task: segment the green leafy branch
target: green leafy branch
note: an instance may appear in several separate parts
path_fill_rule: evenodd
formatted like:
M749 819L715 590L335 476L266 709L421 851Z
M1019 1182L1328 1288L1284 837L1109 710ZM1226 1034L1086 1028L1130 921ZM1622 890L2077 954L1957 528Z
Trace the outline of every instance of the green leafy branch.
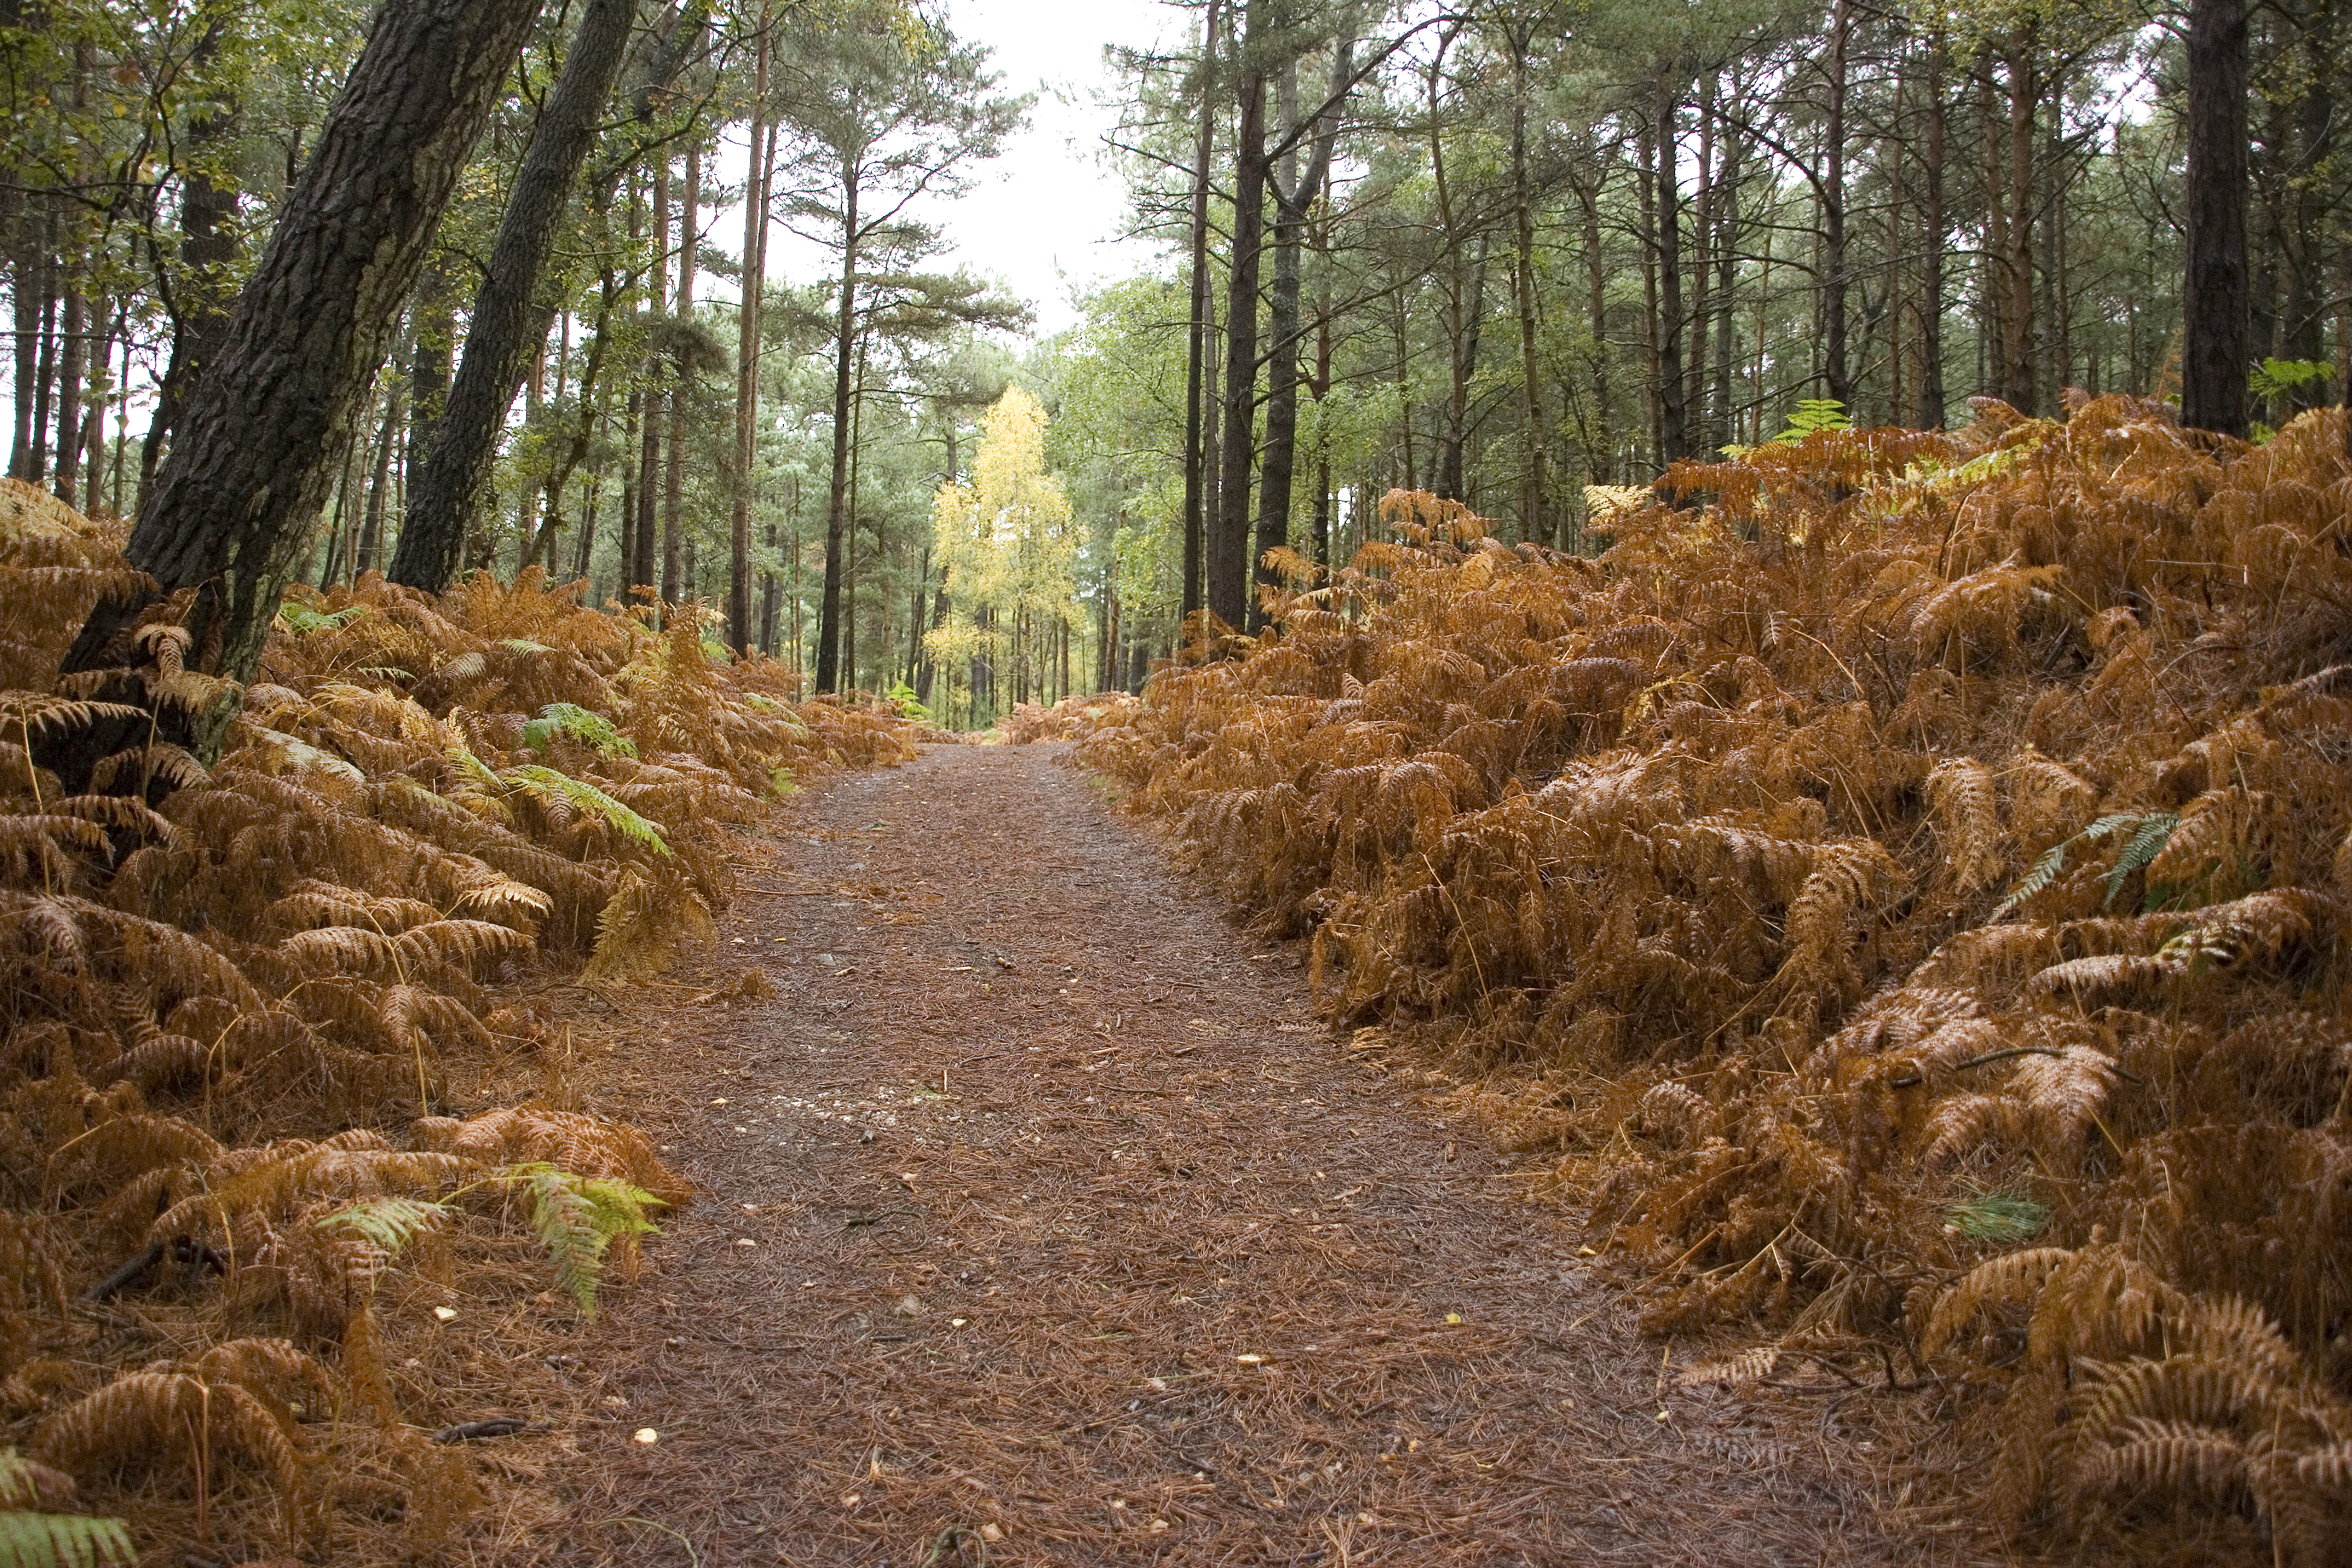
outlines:
M12 1568L100 1568L100 1564L134 1563L138 1554L122 1520L44 1511L41 1468L20 1456L13 1447L0 1450L0 1563Z

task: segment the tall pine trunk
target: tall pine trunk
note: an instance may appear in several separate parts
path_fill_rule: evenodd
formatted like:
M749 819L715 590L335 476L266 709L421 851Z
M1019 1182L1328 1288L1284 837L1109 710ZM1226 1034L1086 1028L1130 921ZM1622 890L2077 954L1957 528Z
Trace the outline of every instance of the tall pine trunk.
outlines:
M1208 610L1231 627L1245 625L1248 612L1251 466L1255 455L1255 395L1259 355L1257 311L1266 178L1265 133L1266 80L1262 60L1270 0L1248 0L1238 85L1233 252L1229 269L1221 475L1215 522L1205 542Z
M2182 423L2189 426L2237 437L2245 435L2248 363L2246 219L2248 21L2245 0L2190 0L2187 45L2189 89L2185 267L2183 290Z
M763 5L756 49L753 111L747 139L747 174L741 299L739 308L738 374L732 506L730 515L730 571L728 615L730 636L739 658L748 656L753 645L751 609L751 487L756 458L761 338L761 312L767 250L768 163L772 154L766 126L770 48L768 16Z

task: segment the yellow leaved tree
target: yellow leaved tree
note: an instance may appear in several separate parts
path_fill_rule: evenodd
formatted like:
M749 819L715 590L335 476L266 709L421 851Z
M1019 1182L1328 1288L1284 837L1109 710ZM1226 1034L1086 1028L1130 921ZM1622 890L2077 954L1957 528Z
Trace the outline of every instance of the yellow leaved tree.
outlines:
M1045 440L1049 416L1034 396L1015 384L982 417L982 435L969 481L942 485L933 504L936 548L942 565L950 614L928 635L926 647L948 680L945 713L962 711L975 726L987 723L1009 704L1054 699L1069 691L1070 632L1081 614L1074 588L1078 538L1063 479L1045 468Z

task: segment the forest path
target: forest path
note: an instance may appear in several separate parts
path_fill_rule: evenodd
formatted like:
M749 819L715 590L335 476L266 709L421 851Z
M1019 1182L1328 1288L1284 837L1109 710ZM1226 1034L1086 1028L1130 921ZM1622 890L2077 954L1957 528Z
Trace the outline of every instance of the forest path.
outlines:
M1711 1391L1679 1389L1557 1210L1528 1204L1476 1130L1356 1060L1312 1019L1296 954L1248 941L1045 746L935 747L909 766L835 776L809 790L753 847L711 983L760 963L776 984L772 999L653 1012L633 1072L670 1103L634 1109L702 1194L654 1245L654 1267L593 1332L573 1372L610 1419L582 1433L565 1521L499 1551L504 1563L740 1564L1782 1564L1969 1560L1961 1535L1894 1505L1895 1478L1854 1470L1832 1398L1807 1401L1796 1427Z

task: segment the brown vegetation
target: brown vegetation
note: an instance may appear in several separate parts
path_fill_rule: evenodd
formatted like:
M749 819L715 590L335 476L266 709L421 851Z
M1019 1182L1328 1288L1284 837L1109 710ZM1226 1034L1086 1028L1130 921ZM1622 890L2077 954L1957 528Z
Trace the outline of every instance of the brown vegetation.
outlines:
M479 576L436 600L366 577L356 589L289 600L215 764L161 741L172 714L212 710L234 691L185 668L186 635L160 604L117 640L115 668L59 682L59 655L98 596L135 586L119 537L11 480L0 486L0 1421L39 1458L79 1479L91 1506L131 1516L142 1539L207 1540L234 1513L235 1533L316 1552L375 1531L375 1549L430 1552L478 1494L471 1466L401 1419L432 1386L425 1363L393 1352L414 1325L381 1310L400 1258L491 1290L496 1260L533 1232L572 1311L589 1314L610 1247L626 1274L649 1210L689 1195L639 1132L563 1103L562 1042L528 1006L500 1005L497 988L517 979L642 975L709 927L730 890L723 832L813 767L895 761L909 751L896 720L796 698L796 679L770 661L713 662L696 611L600 615L531 572L509 587ZM541 1062L552 1097L510 1108L453 1109L449 1063L520 1053ZM137 740L91 763L76 741L129 722Z
M1964 1424L1990 1456L1989 1505L2005 1517L2199 1556L2270 1540L2283 1562L2337 1563L2352 1535L2352 486L2341 413L2307 415L2261 448L2184 434L2160 405L2102 397L2054 424L1988 403L1965 432L1823 431L1669 475L1705 507L1647 506L1613 517L1615 545L1597 561L1499 545L1460 506L1400 494L1386 508L1401 542L1370 544L1328 584L1275 596L1278 626L1247 658L1160 674L1141 705L1082 745L1276 933L1311 936L1320 1002L1362 1048L1434 1051L1506 1147L1559 1149L1559 1184L1651 1279L1654 1328L1731 1325L1757 1348L1693 1374L1752 1382L1800 1350Z

